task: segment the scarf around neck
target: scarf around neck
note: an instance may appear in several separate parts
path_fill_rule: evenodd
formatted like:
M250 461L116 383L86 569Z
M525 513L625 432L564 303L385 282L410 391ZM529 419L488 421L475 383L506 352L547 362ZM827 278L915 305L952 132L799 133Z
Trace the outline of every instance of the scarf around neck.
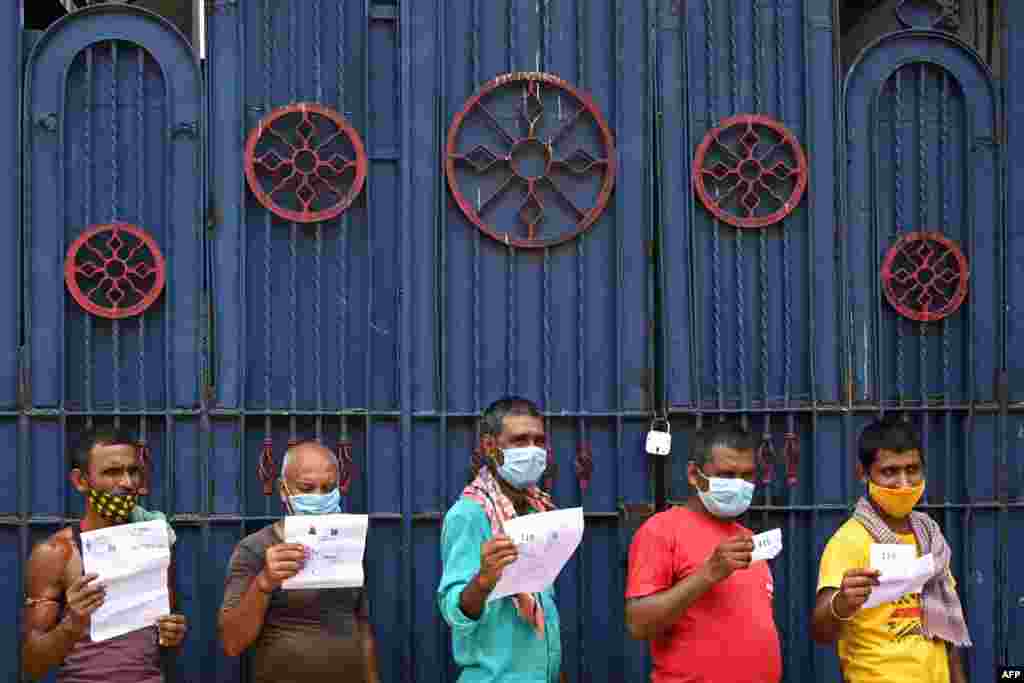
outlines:
M475 479L463 489L462 496L480 504L490 523L492 534L504 533L503 523L517 516L514 505L510 499L502 490L496 478L486 464L481 466ZM521 593L513 596L518 615L534 628L539 636L543 636L545 624L543 606L533 594ZM555 507L549 495L536 486L532 486L524 491L527 502L535 511L542 512L551 510Z
M958 594L947 580L951 557L951 550L938 525L930 516L922 512L912 511L909 518L911 528L923 554L932 553L937 571L924 585L921 596L922 610L922 631L925 637L941 639L958 647L971 647L972 645ZM861 497L856 505L853 517L862 524L878 544L899 544L901 539L893 532L865 497Z

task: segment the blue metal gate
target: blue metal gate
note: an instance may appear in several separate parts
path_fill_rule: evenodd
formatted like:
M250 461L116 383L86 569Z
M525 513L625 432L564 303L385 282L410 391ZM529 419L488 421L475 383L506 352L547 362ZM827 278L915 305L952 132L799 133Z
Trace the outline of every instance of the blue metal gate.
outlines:
M0 565L11 578L0 605L18 613L24 560L33 544L81 513L65 482L66 440L89 421L122 422L150 445L155 470L147 506L168 512L179 534L178 594L192 629L175 671L179 681L244 681L245 662L221 655L215 626L227 561L236 541L282 514L275 496L264 496L257 473L268 446L278 464L288 439L314 434L352 454L346 509L372 518L367 565L383 681L455 680L447 630L435 609L440 519L465 482L480 410L506 391L536 398L545 412L559 469L552 490L560 506L585 506L586 540L557 585L570 681L641 681L649 669L645 646L625 636L621 596L629 537L656 500L686 494L685 455L694 426L722 415L740 415L763 434L772 477L760 488L753 524L783 527L790 550L774 562L786 681L832 679L835 657L806 638L819 553L858 495L851 456L859 427L879 411L906 411L925 430L931 466L927 505L947 530L976 645L968 660L976 676L1024 648L1010 534L1020 528L1022 366L1008 352L1022 331L1012 300L1019 273L1014 204L1002 200L1020 181L1009 157L1024 102L1009 78L1004 91L969 47L931 27L918 27L872 44L839 80L831 0L459 0L328 2L321 0L218 0L207 3L208 53L202 72L183 37L152 14L108 5L73 14L41 35L20 32L20 1L1 11L0 67L0 84L20 97L1 106L0 162L23 170L0 194L17 248L0 254L0 314L20 323L0 328L0 432L16 465L0 485ZM245 175L247 141L280 108L303 102L329 107L346 119L365 147L366 181L344 212L316 223L273 213ZM725 198L695 191L693 168L708 132L724 124L769 137L787 129L806 154L807 190L768 227L737 227L705 206ZM146 229L167 259L167 284L160 298L141 316L112 320L84 312L61 281L66 250L88 227L122 221ZM885 300L878 270L897 238L927 228L960 244L971 270L969 294L959 311L939 323L904 321ZM498 85L564 127L565 195L513 200L486 180L512 135L508 112L473 110L471 97L504 73ZM511 217L544 226L596 196L586 174L611 158L618 165L610 201L575 238L522 248L484 233L475 223ZM668 464L649 462L641 442L653 416L669 415L676 437ZM458 167L480 189L460 199L445 180L450 128L465 113ZM1024 11L1009 3L1004 75L1020 65ZM7 622L0 676L17 680L17 624ZM581 92L612 130L610 142L570 107ZM767 207L735 205L751 224L769 222ZM712 142L706 160L710 188L717 174ZM552 89L533 94L517 78Z

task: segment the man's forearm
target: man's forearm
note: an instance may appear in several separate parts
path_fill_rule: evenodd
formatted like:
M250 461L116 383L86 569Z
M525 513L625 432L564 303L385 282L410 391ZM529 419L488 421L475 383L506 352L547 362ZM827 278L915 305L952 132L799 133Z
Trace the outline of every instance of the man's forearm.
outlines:
M831 602L833 594L838 593L837 589L823 589L818 597L812 615L811 634L813 639L820 644L830 644L835 642L840 634L842 623L833 613L834 606ZM842 602L837 597L838 609L844 609ZM841 616L851 616L845 612Z
M471 619L475 620L479 619L483 611L488 595L494 589L483 584L478 573L466 586L461 593L459 601L459 606L465 616Z
M967 678L962 663L962 659L959 648L951 644L947 644L949 665L950 677L950 683L967 683Z
M668 629L675 623L691 605L713 587L714 583L704 570L698 570L669 589L647 597L631 599L627 601L626 610L627 627L631 635L636 639L647 640Z
M270 591L264 590L268 587L261 575L256 575L236 607L222 612L220 620L221 638L225 654L232 657L239 656L258 636L262 628L265 616L270 600Z
M51 630L42 634L35 632L31 633L26 637L22 652L23 670L27 677L33 679L43 678L50 670L62 664L65 659L80 639L66 618L60 622Z
M365 679L367 683L379 683L379 675L375 642L372 626L368 620L357 617L357 622L361 637L365 671Z

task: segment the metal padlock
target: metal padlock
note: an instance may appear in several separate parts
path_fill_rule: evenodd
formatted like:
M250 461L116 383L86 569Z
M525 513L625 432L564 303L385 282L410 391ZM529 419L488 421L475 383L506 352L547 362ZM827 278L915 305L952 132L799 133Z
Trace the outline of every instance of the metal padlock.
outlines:
M650 431L647 434L645 447L647 454L665 456L669 454L671 450L671 435L669 422L666 420L657 420L652 423ZM659 424L664 425L664 429L659 429L655 426Z

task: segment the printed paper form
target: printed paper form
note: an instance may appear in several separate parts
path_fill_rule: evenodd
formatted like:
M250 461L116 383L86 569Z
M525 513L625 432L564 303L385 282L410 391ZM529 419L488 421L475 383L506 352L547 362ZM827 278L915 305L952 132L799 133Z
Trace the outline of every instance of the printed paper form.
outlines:
M780 527L753 536L754 549L752 555L751 562L772 559L778 555L782 549L782 536Z
M167 523L163 519L153 521L119 525L81 533L84 572L98 574L97 581L106 587L105 603L91 615L90 637L95 642L101 642L154 624L157 618L170 613L167 571L170 561L170 549Z
M312 552L303 568L296 576L283 582L281 587L286 590L362 587L365 580L363 563L368 525L368 515L336 514L322 515L299 515L286 517L284 521L285 542L302 544Z
M880 585L874 587L863 608L871 608L897 599L908 593L920 593L924 585L935 573L936 569L933 556L929 553L917 559L917 547L907 544L873 544L870 551L871 567L881 572L879 577Z
M487 602L520 593L534 593L542 591L553 583L561 570L576 550L582 538L584 527L583 507L525 515L507 521L503 524L505 533L517 547L518 557L516 561L505 567L502 576L488 597Z

